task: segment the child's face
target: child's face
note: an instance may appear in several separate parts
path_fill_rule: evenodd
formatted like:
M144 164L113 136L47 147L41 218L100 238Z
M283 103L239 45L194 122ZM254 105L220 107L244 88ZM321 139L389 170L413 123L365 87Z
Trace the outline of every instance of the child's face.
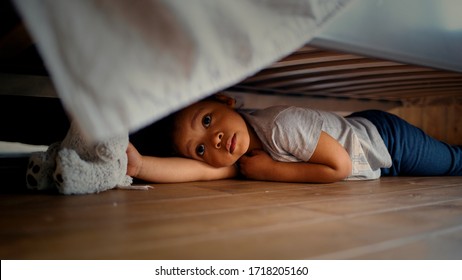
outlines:
M246 124L243 118L234 110L222 103L211 101L202 101L188 107L179 113L175 123L176 128L173 139L178 151L184 156L190 158L206 162L210 165L217 167L231 166L243 155L247 152L250 142L249 132Z

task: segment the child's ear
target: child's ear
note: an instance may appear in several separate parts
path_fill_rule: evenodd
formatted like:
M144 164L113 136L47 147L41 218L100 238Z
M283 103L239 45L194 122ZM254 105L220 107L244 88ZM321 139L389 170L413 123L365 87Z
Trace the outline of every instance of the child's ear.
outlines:
M233 98L222 93L218 93L213 95L214 100L218 101L218 102L226 104L229 107L234 109L236 105L236 100Z

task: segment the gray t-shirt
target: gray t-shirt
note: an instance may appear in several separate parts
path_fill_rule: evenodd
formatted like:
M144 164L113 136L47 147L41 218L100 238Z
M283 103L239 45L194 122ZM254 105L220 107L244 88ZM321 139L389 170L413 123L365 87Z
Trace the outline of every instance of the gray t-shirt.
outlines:
M346 118L334 113L301 107L285 106L276 106L241 114L254 129L261 141L266 152L276 161L289 162L307 162L311 157L317 145L322 130L338 141L348 152L352 161L352 174L345 180L356 180L375 179L380 177L380 168L389 168L392 162L390 155L376 127L368 119L358 117Z

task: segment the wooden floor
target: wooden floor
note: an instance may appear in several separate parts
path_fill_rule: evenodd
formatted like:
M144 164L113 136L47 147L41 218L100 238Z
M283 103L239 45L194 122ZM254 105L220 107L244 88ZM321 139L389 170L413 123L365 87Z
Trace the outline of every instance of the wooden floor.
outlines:
M22 192L8 192L0 194L0 259L458 259L462 258L462 177L441 177L431 178L417 177L386 178L374 181L342 182L328 185L312 184L294 184L233 180L179 184L154 185L149 191L113 190L94 195L78 196Z

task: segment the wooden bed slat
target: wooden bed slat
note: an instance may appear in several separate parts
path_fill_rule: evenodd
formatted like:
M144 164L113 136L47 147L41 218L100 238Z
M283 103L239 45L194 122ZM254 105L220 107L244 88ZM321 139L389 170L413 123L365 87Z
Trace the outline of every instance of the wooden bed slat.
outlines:
M388 74L409 73L417 73L433 71L433 70L426 68L420 68L404 65L398 65L400 66L376 67L362 68L331 71L309 74L304 74L292 75L284 77L265 80L259 82L247 83L253 86L257 86L269 88L274 88L292 86L295 88L299 85L308 84L316 82L327 82L334 80L344 80L358 78L375 77Z
M283 94L311 95L318 95L378 100L401 101L414 98L432 96L455 96L462 95L462 73L446 71L419 66L407 65L395 62L332 51L317 49L307 45L296 52L270 66L251 77L241 82L238 86L243 88L248 87L255 91L276 90Z

